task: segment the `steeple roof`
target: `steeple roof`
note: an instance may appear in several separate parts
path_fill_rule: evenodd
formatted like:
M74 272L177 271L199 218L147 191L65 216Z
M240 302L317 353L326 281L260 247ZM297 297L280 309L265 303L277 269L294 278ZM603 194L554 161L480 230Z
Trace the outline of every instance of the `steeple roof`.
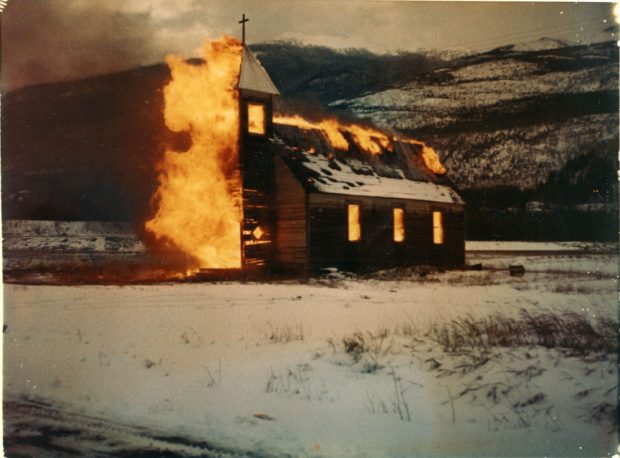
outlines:
M266 71L259 61L244 44L243 51L238 88L275 95L279 95L279 92Z

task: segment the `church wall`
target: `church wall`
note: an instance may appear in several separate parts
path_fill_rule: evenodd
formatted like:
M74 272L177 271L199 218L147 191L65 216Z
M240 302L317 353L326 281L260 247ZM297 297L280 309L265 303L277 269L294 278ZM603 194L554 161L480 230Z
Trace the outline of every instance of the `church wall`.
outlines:
M308 251L307 238L307 222L306 193L300 184L280 158L275 157L275 181L274 185L275 193L273 201L275 241L275 253L276 269L285 270L303 271L307 270Z
M330 266L353 270L359 270L421 264L444 266L458 266L464 264L463 206L443 203L435 203L401 199L349 196L330 194L310 193L308 201L308 224L309 264L311 271ZM360 206L361 240L357 242L349 242L348 235L347 204L355 204ZM402 208L405 213L405 241L395 242L393 238L393 208ZM444 244L433 244L432 211L441 211L443 215Z

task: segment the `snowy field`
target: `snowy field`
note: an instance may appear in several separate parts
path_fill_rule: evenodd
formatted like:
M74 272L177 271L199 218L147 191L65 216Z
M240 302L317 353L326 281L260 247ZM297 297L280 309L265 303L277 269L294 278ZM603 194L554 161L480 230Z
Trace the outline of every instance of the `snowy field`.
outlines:
M153 285L101 286L4 285L4 362L5 454L43 456L126 456L397 456L610 456L617 452L617 282L618 256L581 250L528 254L485 251L484 246L468 256L468 264L482 263L484 269L438 272L416 269L398 269L361 277L338 273L302 282L254 283L170 283ZM526 275L511 278L506 266L523 263Z

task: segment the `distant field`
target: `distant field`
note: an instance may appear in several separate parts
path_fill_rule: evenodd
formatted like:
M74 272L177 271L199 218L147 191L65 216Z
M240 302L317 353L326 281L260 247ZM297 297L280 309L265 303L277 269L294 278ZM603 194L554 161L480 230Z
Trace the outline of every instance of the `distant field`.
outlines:
M473 252L498 251L505 252L565 252L569 251L576 252L618 252L618 243L583 242L579 241L553 242L517 241L466 241L466 252Z
M105 278L106 273L113 269L119 276L130 277L137 281L171 278L164 273L166 266L182 263L182 256L176 253L150 253L141 240L134 225L126 222L83 222L9 220L3 223L3 265L5 281L46 282L58 282L59 274L65 272L82 275L84 280L97 281ZM509 263L501 261L503 256L512 256L518 253L528 256L526 264L532 264L529 256L543 254L566 254L581 255L618 253L618 244L606 243L576 242L466 241L467 260L469 264L483 263L488 269L494 266L508 267Z

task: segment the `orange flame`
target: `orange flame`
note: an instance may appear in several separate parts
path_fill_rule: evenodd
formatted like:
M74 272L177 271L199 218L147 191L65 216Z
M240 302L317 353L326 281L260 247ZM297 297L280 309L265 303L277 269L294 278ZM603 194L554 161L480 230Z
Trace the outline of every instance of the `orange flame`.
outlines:
M436 174L441 175L445 174L446 170L441 163L439 156L435 150L421 141L410 139L404 139L405 142L422 147L422 158L427 168Z
M291 116L273 116L273 122L279 124L295 126L307 130L316 129L323 130L327 137L333 148L342 149L346 150L349 146L347 141L340 131L338 122L333 119L326 119L315 123L307 120L298 115Z
M305 119L298 115L292 116L274 116L273 123L295 126L306 130L315 129L322 130L327 137L333 148L344 150L348 150L349 143L341 132L346 132L350 133L356 145L364 151L373 154L381 154L381 146L391 144L388 136L376 129L370 127L353 124L344 124L333 118L324 119L317 122L312 122Z
M329 118L314 122L305 119L298 115L288 116L279 115L273 117L273 122L277 124L289 125L308 130L313 129L323 130L333 149L349 150L349 143L341 132L348 132L357 146L364 151L374 155L381 154L383 149L393 150L393 143L390 137L377 129L357 124L345 124L333 118ZM422 158L427 168L436 174L441 175L445 174L446 170L441 163L438 154L433 148L418 140L407 138L399 138L397 140L421 147L422 151Z
M145 223L146 230L167 246L179 249L194 260L188 268L206 267L211 268L235 268L241 265L240 231L241 209L241 181L238 163L239 109L236 86L240 70L242 46L236 38L225 37L205 43L202 52L205 63L193 65L178 57L168 56L166 60L171 72L171 80L164 89L165 106L164 111L165 124L174 132L190 132L192 143L188 151L181 153L168 149L158 167L160 185L152 198L158 209L154 216Z
M446 170L440 161L439 157L437 153L434 149L430 147L423 143L422 157L425 164L430 170L436 174L441 175L445 174Z

